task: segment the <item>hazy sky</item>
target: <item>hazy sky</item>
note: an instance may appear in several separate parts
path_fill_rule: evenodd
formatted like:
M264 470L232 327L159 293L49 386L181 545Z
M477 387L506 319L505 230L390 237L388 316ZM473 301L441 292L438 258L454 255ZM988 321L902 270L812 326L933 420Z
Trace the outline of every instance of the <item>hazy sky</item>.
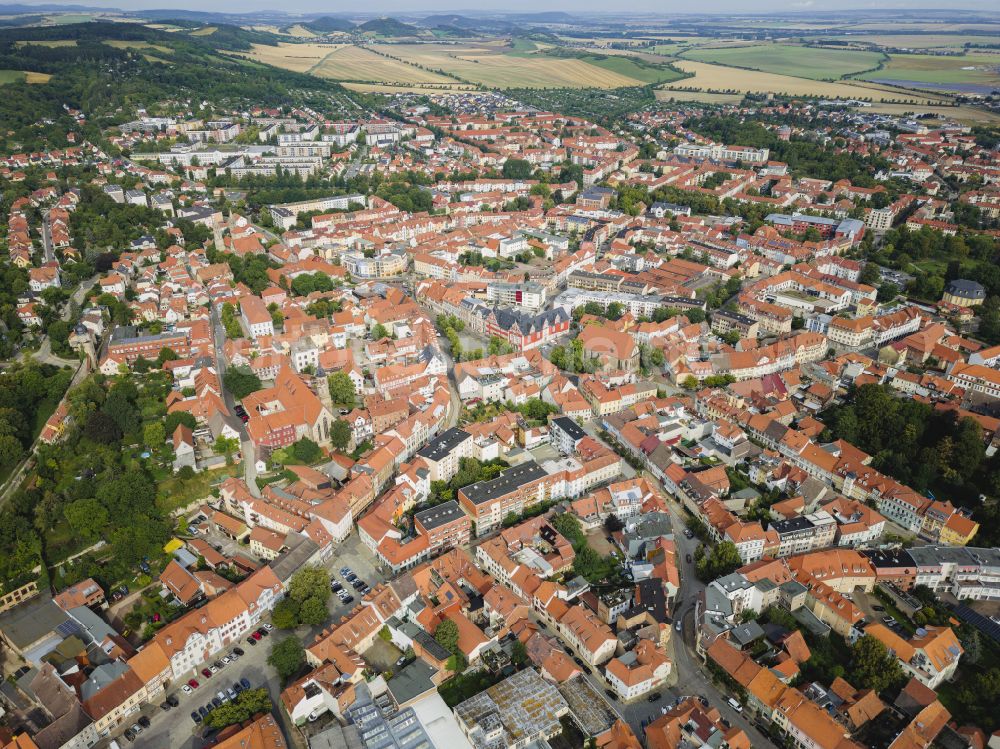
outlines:
M405 12L460 11L475 8L480 10L493 9L510 12L532 12L555 10L570 12L613 12L617 14L631 12L666 14L720 12L764 12L832 10L829 4L815 0L756 0L751 6L743 0L701 0L696 3L679 0L627 0L610 4L604 0L503 0L480 2L465 0L368 0L362 3L331 0L286 0L277 4L272 0L132 0L76 0L75 4L96 7L131 9L183 9L240 13L244 12L281 10L291 12L359 13L363 14ZM844 0L836 8L869 8L886 10L892 8L923 8L946 9L939 0ZM947 4L947 9L997 10L995 0L956 0ZM54 0L7 0L12 4L32 6L54 4Z

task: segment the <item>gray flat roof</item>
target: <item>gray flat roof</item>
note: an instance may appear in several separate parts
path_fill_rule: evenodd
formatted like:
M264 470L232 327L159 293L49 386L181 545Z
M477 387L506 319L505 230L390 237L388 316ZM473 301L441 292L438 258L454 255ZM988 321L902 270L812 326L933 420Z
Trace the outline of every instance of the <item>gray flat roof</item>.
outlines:
M420 450L416 453L420 457L437 462L445 458L460 444L471 437L467 432L454 426L436 437Z
M415 513L414 520L420 522L426 529L431 530L445 525L455 520L465 516L465 514L461 509L456 500L450 500L439 505Z
M482 504L507 495L525 485L543 478L548 475L544 469L533 461L528 461L509 469L495 479L482 481L465 487L460 490L468 500L477 505Z

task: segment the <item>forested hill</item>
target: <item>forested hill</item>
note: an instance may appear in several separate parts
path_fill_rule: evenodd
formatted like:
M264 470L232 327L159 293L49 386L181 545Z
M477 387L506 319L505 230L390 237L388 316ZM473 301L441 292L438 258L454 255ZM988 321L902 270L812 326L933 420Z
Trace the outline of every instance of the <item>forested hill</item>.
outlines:
M13 83L3 86L0 101L0 121L6 123L0 146L14 146L25 150L64 145L65 134L73 125L64 106L84 111L90 127L132 118L135 105L151 106L163 100L211 101L218 106L246 104L277 107L296 104L310 104L321 110L329 107L330 97L346 93L338 84L242 59L227 53L249 49L253 43L274 43L275 37L220 24L212 34L199 36L182 31L170 33L136 24L88 23L48 27L0 29L0 69L30 71L52 75L47 84Z

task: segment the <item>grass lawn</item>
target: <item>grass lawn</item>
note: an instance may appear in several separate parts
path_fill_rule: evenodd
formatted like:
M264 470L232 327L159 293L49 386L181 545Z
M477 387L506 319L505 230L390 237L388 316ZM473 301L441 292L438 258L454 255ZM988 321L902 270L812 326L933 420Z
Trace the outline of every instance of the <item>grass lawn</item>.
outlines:
M829 80L876 67L882 57L880 53L857 50L840 50L780 44L762 44L750 46L718 48L700 48L687 51L680 55L685 59L715 63L816 80Z
M5 69L0 71L0 85L17 82L25 80L26 76L26 72L15 70Z
M200 472L186 482L173 474L158 483L156 505L163 511L168 513L190 504L195 501L210 496L213 487L230 477L240 475L244 468L238 463L215 470Z

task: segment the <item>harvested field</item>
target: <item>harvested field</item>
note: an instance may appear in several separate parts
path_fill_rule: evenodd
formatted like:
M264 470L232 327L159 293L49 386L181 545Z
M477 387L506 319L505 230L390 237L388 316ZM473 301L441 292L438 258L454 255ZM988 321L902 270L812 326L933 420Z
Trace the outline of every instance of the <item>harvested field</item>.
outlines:
M296 72L306 72L318 64L331 53L341 48L342 45L324 44L297 44L281 42L275 46L255 44L247 57L266 64Z
M138 41L114 40L107 40L103 43L119 49L127 49L150 50L172 55L173 51L171 48L161 45Z
M287 31L291 35L309 38L317 36L316 34L299 23L288 28Z
M46 83L51 79L51 75L37 72L23 71L5 69L0 71L0 85L11 83L24 81L30 84L41 84Z
M345 88L356 91L368 93L381 93L388 94L405 93L426 94L445 93L463 90L471 90L475 88L468 84L456 83L452 85L438 84L423 84L417 85L356 83L347 81L342 84Z
M386 57L366 49L349 44L329 54L309 71L316 76L337 80L382 83L456 83L455 79Z
M15 47L20 48L29 45L46 47L51 48L77 46L77 40L49 40L45 41L39 40L38 41L32 40L19 40L15 42Z
M211 26L207 26L190 32L190 35L195 36L208 36L213 34L217 31L217 27Z
M686 92L660 88L656 90L655 94L657 99L662 100L668 100L672 99L679 102L696 102L710 104L736 104L742 101L745 95L741 94L722 94L699 92L694 92L690 93Z
M467 81L500 88L583 87L610 88L640 85L643 81L572 58L553 58L541 55L505 55L500 48L477 44L465 46L457 45L382 45L377 48L407 61L434 70L439 69Z

